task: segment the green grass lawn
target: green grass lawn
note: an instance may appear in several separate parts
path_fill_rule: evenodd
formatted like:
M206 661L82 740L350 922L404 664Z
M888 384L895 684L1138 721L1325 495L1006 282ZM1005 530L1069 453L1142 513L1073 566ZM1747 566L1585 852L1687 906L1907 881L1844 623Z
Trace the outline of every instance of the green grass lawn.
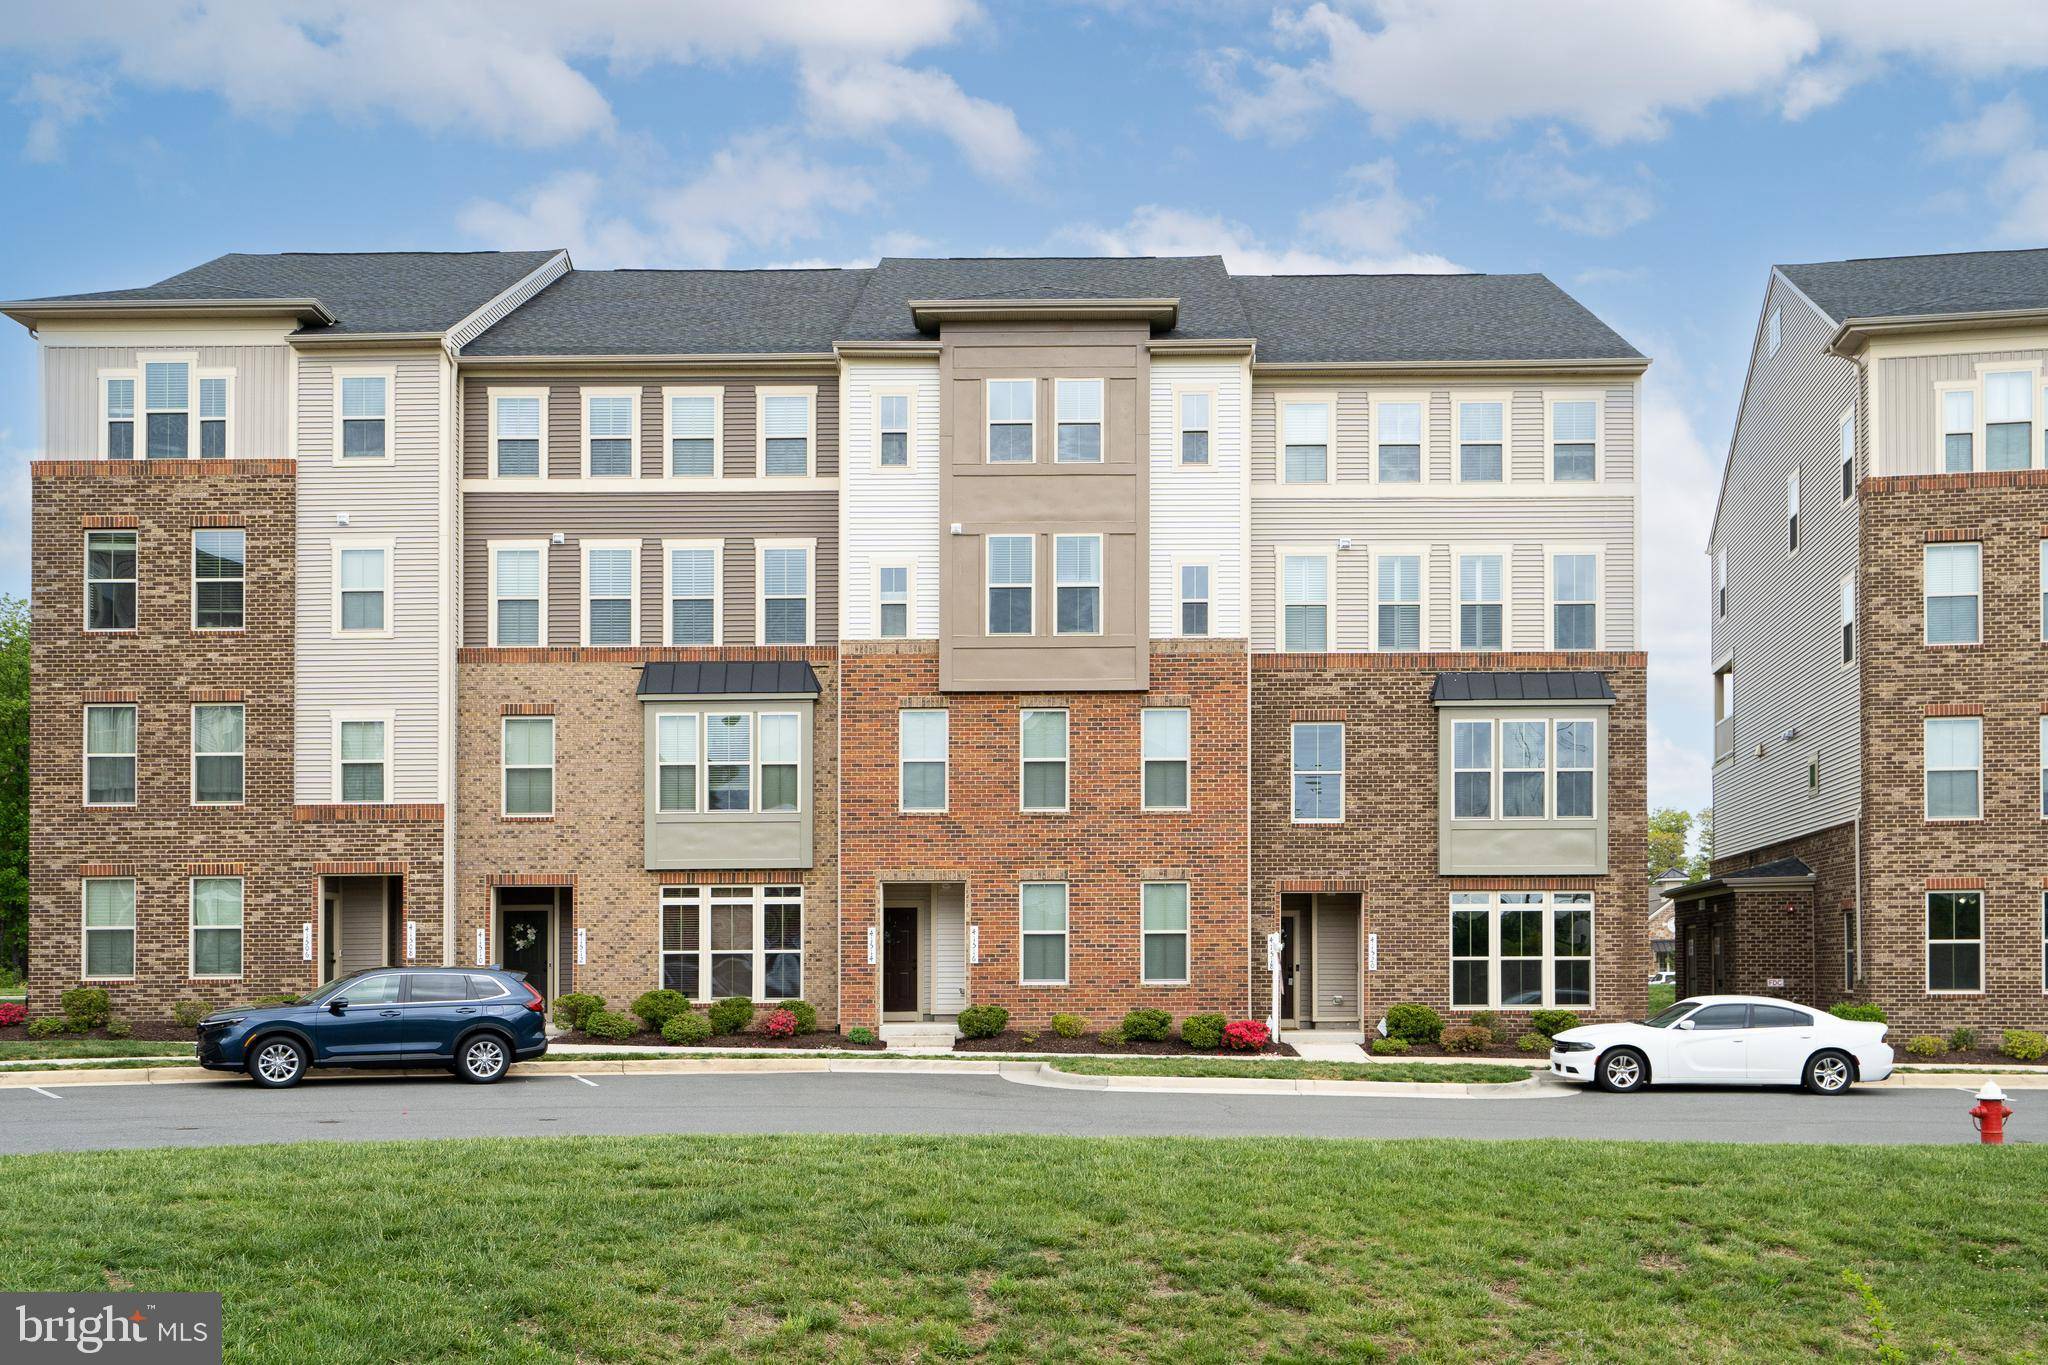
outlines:
M14 1290L223 1290L229 1361L575 1361L847 1359L1621 1361L1878 1360L1872 1312L1844 1275L1867 1280L1905 1358L2036 1359L2048 1348L2048 1304L2037 1253L2048 1241L2048 1152L2029 1150L1606 1144L989 1138L656 1137L491 1140L74 1154L0 1159L10 1225L35 1230L12 1244L4 1283Z
M191 1057L195 1055L195 1045L190 1042L54 1037L40 1040L0 1040L0 1061L44 1059L136 1057Z
M1429 1063L1382 1061L1364 1063L1265 1058L1238 1060L1221 1057L1133 1057L1056 1057L1047 1059L1055 1070L1077 1074L1194 1077L1245 1077L1387 1082L1461 1083L1486 1084L1528 1080L1532 1074L1530 1067L1472 1062Z

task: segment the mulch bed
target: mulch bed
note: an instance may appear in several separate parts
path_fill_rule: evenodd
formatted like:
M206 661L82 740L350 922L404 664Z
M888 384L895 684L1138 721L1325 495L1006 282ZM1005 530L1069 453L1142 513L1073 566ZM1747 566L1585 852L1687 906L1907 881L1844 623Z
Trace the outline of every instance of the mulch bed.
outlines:
M1002 1052L1032 1054L1078 1054L1099 1053L1139 1056L1183 1056L1290 1057L1299 1055L1291 1045L1274 1041L1257 1052L1195 1049L1176 1038L1158 1042L1126 1042L1114 1045L1104 1043L1096 1033L1064 1039L1048 1030L1029 1033L1011 1030L986 1039L956 1039L953 1050L964 1052Z
M196 1030L179 1026L174 1022L167 1020L160 1022L135 1022L128 1037L129 1041L171 1041L190 1043L195 1042ZM31 1012L27 1021L20 1025L0 1028L0 1041L29 1041L26 1024L39 1016ZM105 1040L110 1037L101 1029L83 1033L60 1032L51 1038L33 1041L57 1041L89 1039Z
M779 1039L757 1032L716 1035L702 1045L690 1046L669 1043L657 1032L642 1031L624 1039L595 1038L578 1030L557 1036L553 1041L604 1047L660 1047L682 1052L734 1050L879 1052L884 1050L882 1043L860 1044L851 1042L838 1033L822 1031Z

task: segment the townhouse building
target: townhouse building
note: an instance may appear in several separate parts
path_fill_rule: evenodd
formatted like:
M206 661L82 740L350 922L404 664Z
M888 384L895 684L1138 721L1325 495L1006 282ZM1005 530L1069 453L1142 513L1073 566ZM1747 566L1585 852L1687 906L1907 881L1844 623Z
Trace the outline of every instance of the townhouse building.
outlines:
M1781 265L1771 271L1712 532L1710 602L1715 676L1714 797L1716 854L1710 880L1674 892L1680 991L1757 990L1825 1005L1844 1000L1880 1004L1895 1025L1913 1029L2039 1027L2048 1010L2048 619L2048 389L2048 251L2003 251Z
M32 991L104 983L126 1009L290 991L378 962L506 963L544 990L810 1000L828 1025L945 1026L967 1003L1000 1004L1027 1026L1070 1011L1104 1025L1138 1004L1358 1032L1410 999L1455 1015L1559 1006L1611 1018L1643 1008L1644 674L1639 622L1640 354L1542 276L1234 277L1219 258L889 259L859 270L584 271L545 253L228 256L150 287L0 305L40 342L47 434L34 485Z

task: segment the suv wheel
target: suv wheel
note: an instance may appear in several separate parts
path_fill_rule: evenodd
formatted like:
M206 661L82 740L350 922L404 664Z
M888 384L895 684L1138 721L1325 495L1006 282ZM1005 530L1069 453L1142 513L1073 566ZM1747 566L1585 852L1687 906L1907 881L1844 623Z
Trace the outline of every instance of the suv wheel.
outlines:
M1640 1089L1649 1082L1647 1059L1633 1048L1614 1048L1602 1055L1597 1064L1595 1075L1600 1088L1615 1093L1627 1093Z
M307 1053L302 1045L288 1037L274 1036L261 1041L247 1060L246 1067L252 1077L259 1085L269 1088L285 1088L297 1084L303 1077L307 1068Z
M510 1047L502 1037L494 1032L484 1032L472 1036L463 1042L458 1052L456 1071L461 1078L472 1083L491 1083L502 1079L512 1059Z
M1839 1051L1823 1051L1810 1058L1804 1068L1803 1079L1804 1089L1819 1095L1840 1095L1848 1090L1854 1078L1853 1066L1849 1057Z

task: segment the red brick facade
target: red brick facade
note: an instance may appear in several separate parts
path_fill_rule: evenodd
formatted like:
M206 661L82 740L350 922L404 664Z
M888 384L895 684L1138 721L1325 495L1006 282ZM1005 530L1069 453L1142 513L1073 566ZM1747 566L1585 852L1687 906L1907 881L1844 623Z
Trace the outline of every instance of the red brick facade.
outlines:
M1811 887L1757 887L1682 904L1676 914L1678 990L1688 994L1720 992L1777 996L1824 1008L1854 995L1848 987L1845 943L1859 942L1856 922L1856 848L1854 824L1845 824L1715 861L1710 871L1717 877L1795 857L1814 872Z

